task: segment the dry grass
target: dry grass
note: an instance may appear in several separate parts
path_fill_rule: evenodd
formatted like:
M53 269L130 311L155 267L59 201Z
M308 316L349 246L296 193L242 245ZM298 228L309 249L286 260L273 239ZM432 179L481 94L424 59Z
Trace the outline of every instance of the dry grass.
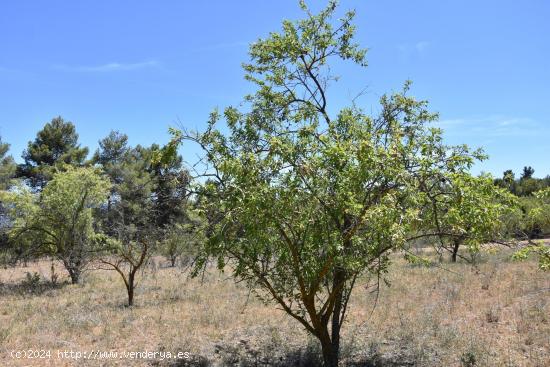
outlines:
M116 273L104 271L88 272L83 285L64 285L56 287L29 284L21 285L26 272L39 272L45 284L50 272L50 262L42 261L25 268L0 269L0 366L54 366L169 365L167 361L123 360L81 360L57 359L57 350L89 351L93 350L190 352L199 365L284 365L316 366L317 346L294 321L272 306L264 306L225 275L207 274L202 286L200 279L188 279L187 274L180 269L161 267L148 269L138 289L135 308L124 307L126 294L121 281ZM366 280L356 288L344 334L343 357L345 365L364 366L548 366L550 353L550 274L539 271L534 262L516 263L506 261L506 255L490 255L475 268L465 264L442 264L447 269L418 267L397 260L389 275L391 286L382 287L377 307L372 311L375 296L365 289ZM11 359L10 350L30 349L52 350L51 360L27 359Z

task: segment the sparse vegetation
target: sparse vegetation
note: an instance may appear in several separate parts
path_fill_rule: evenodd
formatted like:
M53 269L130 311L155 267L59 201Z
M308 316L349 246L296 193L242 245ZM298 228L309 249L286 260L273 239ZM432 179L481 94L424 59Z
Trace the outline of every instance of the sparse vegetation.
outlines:
M476 177L470 172L475 163L488 158L481 149L446 144L442 129L433 126L439 117L428 109L428 102L412 97L410 80L401 91L382 95L374 112L353 98L347 105L338 100L337 82L349 72L363 72L368 51L355 42L354 10L336 19L337 5L334 0L316 14L301 0L304 19L283 22L282 29L250 44L248 62L243 65L245 77L255 88L240 105L212 111L205 129L170 128L171 140L165 145L130 145L127 134L111 130L90 159L88 147L81 147L75 125L59 116L47 123L28 144L19 165L8 153L10 146L0 138L0 288L0 365L76 365L197 366L360 367L395 366L547 366L550 360L550 176L537 178L533 167L525 166L519 178L509 169L499 179L483 172ZM202 153L195 162L184 161L178 150L183 143L194 143ZM47 359L14 357L13 352L37 349L51 352ZM153 355L123 358L123 354L145 351L183 353L178 359ZM85 72L122 68L118 62L99 67L75 68ZM78 349L77 357L61 358L59 352ZM157 63L129 64L127 71ZM503 127L526 119L503 121ZM343 66L343 76L333 74ZM98 357L98 353L121 353Z
M163 149L159 162L172 160L179 143L196 142L205 154L200 161L208 166L197 187L197 195L208 198L206 212L217 210L222 214L208 239L200 249L194 275L198 275L213 257L221 271L230 267L232 276L265 302L280 307L319 340L325 367L337 367L340 361L341 335L349 302L357 279L368 274L379 282L388 272L392 252L410 252L411 244L421 239L429 241L441 251L448 248L455 260L462 243L475 255L482 244L505 235L500 219L513 205L512 195L494 185L490 177L472 177L468 171L476 161L486 158L481 150L472 150L465 145L451 146L443 144L442 131L429 125L439 117L428 110L427 103L408 96L410 82L406 83L403 91L380 97L380 112L373 117L355 104L332 113L331 87L338 79L331 72L332 63L348 61L359 67L366 67L366 52L354 40L353 11L337 21L333 20L336 4L332 2L318 14L312 14L302 1L305 19L296 22L284 21L282 30L252 44L250 48L250 62L244 64L245 77L254 83L256 91L246 97L242 108L228 107L221 114L215 109L204 132L171 130L173 141Z
M114 272L100 270L88 273L86 281L78 286L48 287L42 280L39 292L30 293L22 288L27 272L44 278L49 274L50 261L41 261L0 271L0 332L1 342L0 365L14 365L5 351L16 348L39 346L53 350L73 348L123 351L152 350L189 351L194 361L190 366L252 366L259 364L274 366L319 366L320 350L315 340L307 337L306 332L282 312L248 295L246 288L209 267L203 279L191 279L188 273L168 266L168 261L156 258L161 265L155 270L148 268L138 289L135 307L125 308L124 287ZM477 366L498 366L510 364L524 366L544 366L549 355L550 307L548 296L550 281L547 274L538 270L536 261L517 262L509 261L510 251L493 254L483 253L481 262L475 269L460 261L455 264L444 263L439 267L418 267L396 258L388 274L389 287L382 283L377 305L368 278L360 278L350 301L348 318L342 336L342 366L457 366L474 361ZM97 362L81 360L77 362L54 360L53 365L98 366ZM122 365L143 365L172 366L166 361L125 361ZM489 309L498 314L498 322L490 322L486 316ZM25 365L40 366L40 361L26 361ZM69 279L65 272L59 280L65 285ZM433 252L429 251L421 255L435 259Z
M0 198L8 210L11 223L8 231L9 240L13 247L11 251L18 256L34 258L50 255L60 260L70 275L73 283L78 283L83 271L97 250L98 232L94 223L93 210L105 202L109 188L109 182L97 171L91 168L72 168L68 166L64 172L59 172L53 175L51 181L38 193L34 193L25 186L21 185L11 191L4 191L0 193Z

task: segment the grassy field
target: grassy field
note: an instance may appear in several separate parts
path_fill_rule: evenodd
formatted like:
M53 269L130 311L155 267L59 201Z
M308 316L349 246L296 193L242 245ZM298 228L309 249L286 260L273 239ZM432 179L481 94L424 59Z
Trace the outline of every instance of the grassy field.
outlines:
M102 270L88 271L82 285L69 285L61 267L56 265L61 284L53 287L49 282L51 262L45 261L0 270L0 366L187 366L317 366L318 346L296 323L272 305L265 306L226 276L213 271L202 279L189 279L187 272L179 268L169 268L163 259L156 258L143 275L138 289L135 308L125 308L126 292L117 273ZM516 263L509 261L506 252L483 256L478 266L442 263L440 267L416 267L397 259L388 276L391 286L382 286L377 306L373 309L375 297L365 279L356 288L343 334L343 363L347 366L550 366L550 274L539 271L535 262ZM97 360L60 358L58 351L89 352L102 351L131 352L156 351L189 353L190 358L175 360L114 358ZM51 351L51 358L12 358L11 353L27 349ZM26 272L41 274L40 284L26 279Z

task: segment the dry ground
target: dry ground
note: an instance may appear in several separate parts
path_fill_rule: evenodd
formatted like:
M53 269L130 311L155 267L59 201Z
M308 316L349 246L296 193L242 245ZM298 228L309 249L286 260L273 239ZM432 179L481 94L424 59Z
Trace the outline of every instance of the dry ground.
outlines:
M115 272L93 271L87 273L83 285L49 286L50 262L43 261L24 267L0 269L0 366L186 366L313 366L317 365L317 345L295 322L273 306L263 305L225 275L207 274L202 285L199 279L190 279L183 269L165 267L161 260L155 259L156 264L146 271L139 286L135 308L124 307L126 296L121 280ZM372 312L375 296L366 289L366 279L356 287L347 323L344 328L343 364L351 366L550 366L550 274L539 271L534 261L519 263L511 262L507 253L484 255L478 266L442 263L440 267L416 267L397 259L388 276L391 286L382 287L377 307ZM131 359L74 360L58 358L57 350L78 352L89 351L153 351L188 352L192 358L178 361ZM51 359L15 359L10 357L11 350L51 350ZM41 285L25 284L25 272L38 272L42 278ZM64 274L58 264L57 271Z

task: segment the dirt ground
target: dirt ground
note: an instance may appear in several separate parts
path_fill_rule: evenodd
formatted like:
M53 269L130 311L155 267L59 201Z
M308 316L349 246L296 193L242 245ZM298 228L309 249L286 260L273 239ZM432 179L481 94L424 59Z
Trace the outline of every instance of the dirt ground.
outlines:
M186 270L168 267L166 261L156 257L140 279L134 308L125 307L126 295L123 283L116 273L103 270L87 271L82 285L70 285L62 267L55 263L60 285L50 284L51 262L46 260L12 268L0 269L0 366L318 366L318 344L292 319L273 305L264 305L231 279L228 274L207 273L204 279L190 279ZM431 267L414 266L397 257L388 275L389 286L383 285L375 308L375 297L364 278L356 288L351 301L349 315L343 329L342 366L550 366L550 274L538 270L535 261L513 262L507 252L492 251L480 257L478 265L444 263ZM26 278L28 274L38 273L39 279Z

